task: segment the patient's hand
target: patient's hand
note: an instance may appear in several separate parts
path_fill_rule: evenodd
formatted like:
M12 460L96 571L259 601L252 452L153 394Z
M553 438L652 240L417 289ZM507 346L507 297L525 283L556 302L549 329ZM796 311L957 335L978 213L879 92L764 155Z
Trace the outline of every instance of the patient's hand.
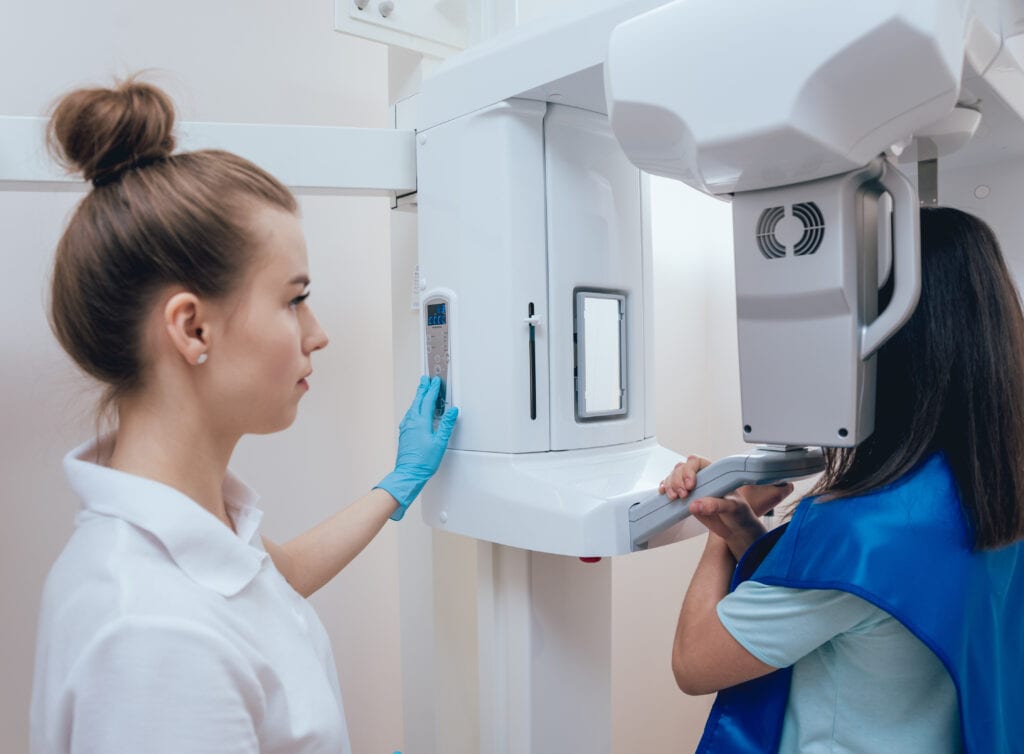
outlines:
M793 491L793 484L786 483L782 485L743 486L724 498L703 498L689 502L691 513L714 534L724 539L734 556L739 559L749 546L766 531L759 517L771 510ZM662 482L659 490L671 499L686 497L695 488L697 471L706 467L710 462L698 456L690 456L685 463L677 464L667 479Z
M699 456L689 455L685 462L677 463L668 477L659 484L659 494L665 494L671 500L687 497L695 487L697 472L711 464L709 460Z

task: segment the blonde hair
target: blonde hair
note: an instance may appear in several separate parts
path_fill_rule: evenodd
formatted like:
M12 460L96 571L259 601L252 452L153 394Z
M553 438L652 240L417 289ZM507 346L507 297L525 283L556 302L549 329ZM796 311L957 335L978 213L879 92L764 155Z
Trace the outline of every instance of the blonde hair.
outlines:
M175 110L169 97L157 87L131 78L110 88L78 89L57 102L47 133L49 148L64 165L93 183L93 188L77 207L57 246L52 281L50 311L51 326L62 347L83 370L106 385L100 413L142 385L141 323L159 290L175 284L204 297L219 298L233 293L251 263L254 246L247 223L255 206L266 205L297 213L297 202L285 186L257 165L227 151L209 150L173 154Z

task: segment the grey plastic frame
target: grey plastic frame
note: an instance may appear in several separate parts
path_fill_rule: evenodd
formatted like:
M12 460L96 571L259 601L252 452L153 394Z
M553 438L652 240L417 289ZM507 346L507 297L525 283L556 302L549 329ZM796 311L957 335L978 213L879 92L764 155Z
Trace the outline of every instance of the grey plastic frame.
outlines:
M576 288L574 292L575 406L576 421L593 421L627 415L629 406L628 399L628 359L627 324L628 308L626 304L627 296L625 292ZM587 412L585 404L586 388L586 327L584 313L584 306L587 298L595 298L615 300L619 301L619 371L621 403L620 408L606 411Z

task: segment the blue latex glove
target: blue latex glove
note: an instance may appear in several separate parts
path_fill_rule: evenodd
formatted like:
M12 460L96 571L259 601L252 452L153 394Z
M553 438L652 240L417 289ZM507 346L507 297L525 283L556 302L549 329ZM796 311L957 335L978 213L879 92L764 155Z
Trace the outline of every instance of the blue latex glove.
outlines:
M420 381L415 397L400 425L399 442L395 469L374 487L384 489L398 501L399 506L390 518L397 521L403 517L406 510L438 468L445 451L458 415L458 407L449 407L444 413L435 432L433 428L434 410L440 388L440 378L427 379L424 375Z

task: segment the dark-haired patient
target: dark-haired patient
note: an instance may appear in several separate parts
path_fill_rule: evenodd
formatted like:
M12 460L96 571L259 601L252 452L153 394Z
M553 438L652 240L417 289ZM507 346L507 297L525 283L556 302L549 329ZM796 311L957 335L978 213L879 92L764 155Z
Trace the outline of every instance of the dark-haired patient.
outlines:
M792 489L750 488L728 498L695 500L690 509L710 529L707 545L683 603L673 644L672 667L681 690L691 694L719 693L698 751L707 753L816 752L927 754L1021 752L1024 719L1016 708L1024 698L1024 378L1024 327L1018 295L992 231L982 221L958 210L942 208L921 211L923 290L913 317L878 353L875 433L855 449L826 449L827 468L811 495L799 502L786 525L767 534L759 518ZM695 474L708 461L691 459L674 469L662 486L671 498L684 496L695 486Z

